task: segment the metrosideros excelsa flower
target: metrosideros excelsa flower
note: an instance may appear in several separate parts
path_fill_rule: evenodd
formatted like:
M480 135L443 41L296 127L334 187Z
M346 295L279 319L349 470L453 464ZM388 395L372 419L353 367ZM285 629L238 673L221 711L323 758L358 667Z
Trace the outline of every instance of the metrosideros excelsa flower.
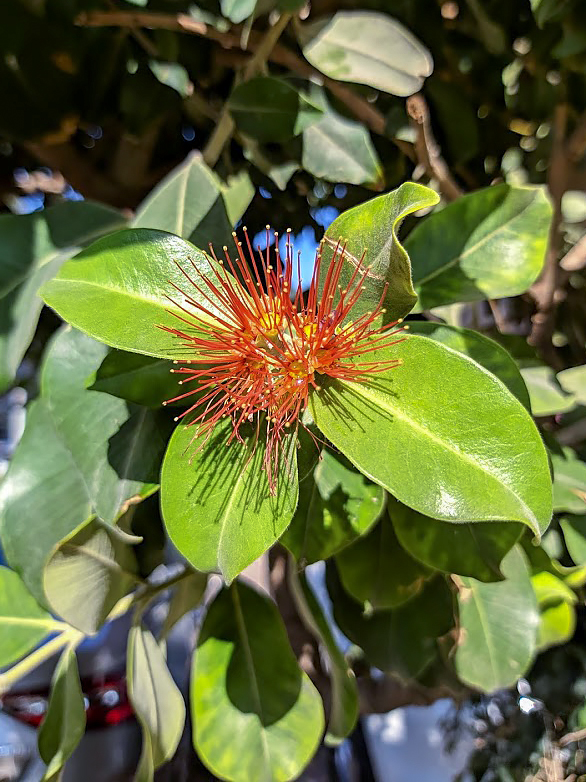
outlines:
M288 232L284 257L279 251L278 233L272 248L267 226L266 249L254 251L246 229L243 242L234 234L236 252L233 258L224 246L224 258L217 257L212 248L208 271L204 273L192 262L187 268L179 267L186 280L183 288L173 285L183 300L168 295L169 300L184 313L177 328L160 327L181 339L182 348L193 349L193 360L176 362L187 365L171 370L183 376L179 383L189 389L167 402L194 401L175 421L186 418L188 425L195 427L194 439L211 434L216 424L223 418L231 418L232 428L227 444L243 440L241 429L248 424L266 428L266 450L263 462L270 486L274 492L281 443L286 433L299 425L311 393L320 393L320 377L326 376L364 384L377 374L401 364L399 359L377 361L371 359L372 352L397 343L397 322L380 325L386 288L374 310L352 317L352 311L362 294L369 271L364 255L359 260L347 256L343 242L335 246L327 271L322 270L322 245L318 248L309 291L304 294L300 279L294 290L292 284L294 263L299 267ZM354 268L344 288L340 283L342 269L349 259Z

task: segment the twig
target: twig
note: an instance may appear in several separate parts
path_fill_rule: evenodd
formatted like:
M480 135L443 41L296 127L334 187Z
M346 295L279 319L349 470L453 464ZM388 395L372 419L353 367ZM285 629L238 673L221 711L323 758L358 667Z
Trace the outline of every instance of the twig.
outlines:
M440 149L434 137L430 122L428 106L422 94L418 93L408 98L406 104L407 112L416 131L417 137L415 148L418 160L425 170L430 178L434 178L438 181L441 192L447 200L455 200L464 193L454 180L448 167L441 155Z
M216 42L228 49L235 48L242 50L241 39L238 32L221 32L184 14L170 14L149 12L105 11L84 12L77 17L76 22L79 26L97 27L104 26L127 27L141 26L153 29L166 29L200 36ZM362 97L344 85L325 76L282 44L276 44L270 52L267 59L291 70L308 79L317 79L350 110L353 115L378 135L386 136L386 123L384 115ZM394 144L411 160L415 159L412 145L399 139L391 138ZM261 34L251 31L248 41L250 48L255 49L260 45Z
M243 71L243 80L248 80L263 66L282 33L292 17L292 13L284 13L266 33L258 45L255 52L246 65ZM213 168L221 154L224 147L233 133L235 125L226 105L225 105L218 123L206 145L202 153L203 158L208 167Z
M567 744L578 742L582 740L586 739L586 729L582 729L580 730L566 734L559 739L559 745L563 747L569 745Z

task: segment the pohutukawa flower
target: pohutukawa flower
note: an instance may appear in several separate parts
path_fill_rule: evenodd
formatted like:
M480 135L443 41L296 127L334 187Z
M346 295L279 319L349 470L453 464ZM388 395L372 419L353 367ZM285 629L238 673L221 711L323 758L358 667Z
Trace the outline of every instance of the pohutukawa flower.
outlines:
M257 440L262 426L266 429L266 448L263 463L272 493L276 487L277 465L284 435L299 425L311 393L320 393L320 375L355 382L367 382L375 375L401 364L398 359L380 361L368 360L371 352L397 343L398 321L381 326L374 324L384 312L385 289L376 308L351 320L352 310L361 296L370 267L365 266L365 255L358 261L352 258L354 269L346 288L340 285L341 272L348 258L343 243L336 246L322 286L318 290L322 261L322 245L318 248L309 291L304 295L301 282L299 255L296 262L299 282L292 291L294 253L288 230L284 259L279 251L279 238L276 232L273 250L267 225L266 251L253 250L246 228L244 248L234 232L236 255L233 260L225 246L223 259L216 256L212 247L209 272L205 274L192 262L188 268L179 267L185 278L185 290L173 285L184 298L183 304L167 296L186 316L175 316L184 323L182 328L159 327L179 338L183 347L193 350L193 360L177 362L188 365L172 370L184 376L180 384L196 383L195 387L169 400L165 404L197 396L192 405L174 420L188 418L188 425L196 427L193 440L203 435L205 444L217 423L223 418L231 418L232 430L227 442L245 442L240 429L250 422L256 424ZM190 289L198 294L199 300L189 293Z

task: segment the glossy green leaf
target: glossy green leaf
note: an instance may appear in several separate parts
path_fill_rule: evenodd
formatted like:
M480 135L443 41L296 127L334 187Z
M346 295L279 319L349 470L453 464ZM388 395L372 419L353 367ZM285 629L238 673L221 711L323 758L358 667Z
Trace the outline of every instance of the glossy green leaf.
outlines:
M149 67L151 71L160 83L165 85L173 89L183 98L187 97L193 93L193 85L190 79L188 71L181 65L175 62L164 62L156 60L149 60Z
M132 548L126 543L118 529L107 525L96 519L92 519L63 540L56 546L45 567L43 583L45 595L52 610L70 624L86 634L96 633L116 604L137 582L135 557Z
M292 552L301 567L333 555L364 533L374 524L384 508L384 491L355 470L342 455L335 455L330 449L324 449L312 475L301 481L299 488L299 503L291 523L280 541ZM314 444L308 444L310 453L315 451Z
M540 612L540 621L538 635L538 646L540 650L569 641L574 634L576 623L576 613L574 605L577 601L576 595L566 584L562 579L547 571L540 571L531 578L537 599Z
M543 266L551 217L551 206L542 188L513 186L502 184L466 195L425 219L407 237L405 247L411 258L414 284L420 299L419 306L425 309L454 302L511 296L525 292L538 276Z
M335 622L346 637L362 649L368 661L377 668L406 680L418 677L437 657L437 638L453 630L454 620L452 595L443 578L437 577L427 582L422 592L411 601L395 609L365 612L362 605L351 597L343 588L335 568L328 564L327 571L327 587L332 603Z
M472 578L458 577L458 599L460 623L460 635L454 658L455 669L462 681L480 690L488 692L514 684L527 670L535 654L539 619L539 612L526 561L520 547L516 547L503 559L502 570L506 580L496 583L484 583Z
M558 373L557 379L562 388L568 393L573 395L577 402L582 405L586 405L586 365L582 365L564 370Z
M39 753L47 766L41 782L59 782L65 764L80 742L85 732L86 718L84 696L81 687L75 651L69 646L62 654L52 677L51 690L47 711L38 733L38 743Z
M398 538L402 546L414 557L429 567L445 572L474 577L479 580L488 582L501 580L503 576L500 569L502 559L518 540L523 530L522 524L507 522L449 523L425 516L390 498L389 503L389 512Z
M375 359L401 358L400 367L376 375L371 382L361 384L324 378L320 391L311 393L310 406L317 426L362 472L383 486L403 503L425 515L451 522L494 521L516 521L525 523L538 534L546 529L551 517L551 485L546 452L536 427L526 410L499 380L468 358L430 339L413 335L392 348L370 354Z
M54 339L45 357L41 380L41 397L30 406L24 433L0 489L1 534L8 561L19 571L28 587L39 600L43 601L42 576L44 565L57 543L94 514L111 523L129 500L146 496L156 490L159 466L167 433L166 417L127 403L109 395L84 389L86 378L99 367L107 348L80 333L65 327Z
M354 673L340 649L333 634L330 622L308 583L303 573L297 574L291 567L289 585L302 620L326 650L331 681L331 698L330 711L326 735L324 740L327 746L337 746L354 730L359 714L358 692Z
M366 127L361 123L344 118L329 108L322 97L317 103L323 108L325 113L321 119L303 131L302 167L318 178L335 183L342 182L359 185L364 185L380 190L384 180L381 164Z
M72 256L90 241L123 225L126 220L121 213L109 207L89 201L78 202L65 201L47 208L27 215L0 215L0 295L4 295L36 270L48 265L58 268L59 263Z
M193 663L191 697L195 749L208 768L217 776L231 782L287 782L296 778L313 756L321 741L324 723L321 699L307 675L301 671L290 647L283 622L273 601L237 581L229 590L223 590L211 605L204 621Z
M428 337L466 355L498 377L526 408L530 409L529 394L521 373L516 363L512 357L503 347L493 340L475 331L448 325L429 322L412 320L408 325L409 333Z
M586 514L579 516L568 516L560 520L560 524L564 537L565 543L571 558L576 565L586 565Z
M185 704L183 698L168 669L163 651L149 630L136 624L129 631L127 654L127 671L128 693L134 711L142 728L143 740L142 752L135 778L136 782L149 782L152 778L152 772L174 755L183 731L185 720Z
M396 20L384 14L371 11L339 11L329 19L321 20L303 28L303 36L310 41L303 46L304 57L316 68L333 79L365 84L398 96L407 96L419 91L425 78L431 74L433 69L433 60L427 48Z
M181 341L158 327L183 328L180 319L186 315L179 307L185 305L185 298L171 286L176 285L194 299L203 301L178 267L188 270L192 262L206 274L211 266L205 254L179 237L158 230L142 229L129 229L115 233L96 242L74 259L65 263L56 277L44 286L42 294L47 304L55 309L61 317L84 332L113 347L168 359L192 359L193 352L180 346ZM174 299L175 305L166 297Z
M529 392L532 413L535 417L554 415L559 413L566 412L575 406L575 396L564 393L556 381L555 375L552 368L545 366L521 368L521 373Z
M406 182L394 191L361 204L341 214L326 230L322 252L323 260L320 281L323 285L328 266L338 243L344 244L346 261L340 280L342 287L348 284L355 267L366 250L366 264L372 267L365 281L363 292L352 311L353 319L372 309L378 304L387 283L388 288L385 300L387 321L397 320L408 313L416 302L416 296L412 284L409 257L396 236L404 218L420 209L434 205L439 199L436 193L428 188L412 182Z
M87 387L91 390L104 392L147 407L158 408L166 401L180 393L177 375L172 374L173 362L146 355L112 349L107 354L96 372L87 379Z
M321 118L323 111L311 102L286 81L268 76L257 76L235 87L230 96L227 105L238 129L243 133L260 142L283 142L301 133L310 125Z
M243 445L234 440L227 448L226 442L232 430L232 420L224 420L217 424L209 439L205 434L198 437L196 428L180 424L172 435L163 464L161 479L161 506L166 529L177 548L195 568L204 572L219 571L229 582L274 543L287 527L295 510L298 494L295 435L285 438L276 480L277 490L275 495L271 495L267 474L263 467L265 450L262 424L258 437L252 425Z
M203 161L200 153L192 153L153 189L139 207L133 222L133 227L156 229L170 232L190 241L198 247L207 249L210 242L220 248L227 244L232 245L232 221L228 216L226 206L221 187L215 174ZM169 260L175 259L171 253Z
M174 589L172 596L169 601L169 605L168 612L161 631L161 637L165 638L176 623L188 612L196 608L201 602L204 595L207 583L207 575L196 571L191 571L187 576L180 581Z
M554 453L551 457L554 472L553 495L553 504L554 512L567 512L577 514L586 514L586 464L577 457L575 452L569 448L564 448L564 458Z
M219 181L219 185L224 201L230 225L235 225L245 213L255 195L256 191L255 187L248 173L244 170L236 174L228 177L226 182Z
M65 260L73 255L94 238L123 225L124 219L119 212L92 202L67 202L24 216L0 215L0 286L1 290L0 307L0 392L6 389L13 381L18 368L34 335L43 303L38 294L40 287L56 273Z
M46 635L55 630L55 622L49 613L39 606L17 574L5 566L0 566L0 668L10 665L31 651Z
M432 571L409 554L400 544L395 533L391 520L386 515L378 523L375 528L336 556L337 571L345 591L357 600L375 610L394 608L408 601L422 590L426 580L431 577Z
M569 642L572 638L575 632L577 619L575 607L571 604L562 600L545 605L540 611L540 622L538 634L538 649L542 651L554 645L560 645Z

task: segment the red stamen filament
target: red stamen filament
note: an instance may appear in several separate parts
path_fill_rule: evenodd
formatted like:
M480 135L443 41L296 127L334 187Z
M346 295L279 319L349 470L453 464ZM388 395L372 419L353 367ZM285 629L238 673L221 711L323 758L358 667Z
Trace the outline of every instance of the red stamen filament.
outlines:
M263 463L271 490L275 492L281 445L286 432L298 424L312 389L319 393L320 388L315 376L325 375L345 381L366 382L374 375L400 365L400 360L356 361L358 357L397 343L398 321L381 326L373 325L384 311L385 287L377 307L350 322L346 322L363 291L370 267L365 266L364 256L358 261L344 290L339 283L346 260L345 246L337 244L320 291L319 280L322 262L321 245L317 252L311 283L304 303L301 279L292 296L293 248L288 231L284 260L278 251L278 234L274 234L276 250L272 259L267 225L267 250L254 253L248 234L244 228L248 260L234 233L237 254L234 260L223 247L225 259L218 259L211 247L210 274L206 276L192 261L189 272L179 267L188 284L197 294L191 296L175 284L170 283L185 299L180 303L166 296L185 316L168 310L193 332L160 326L180 339L182 346L193 349L193 360L184 362L198 366L183 366L172 371L182 375L181 386L197 380L197 386L164 403L179 401L198 394L192 405L174 420L180 420L195 413L187 425L196 427L193 440L203 435L205 445L215 426L223 417L232 419L232 431L227 442L244 441L239 428L246 423L256 421L258 434L261 414L266 417L266 448Z

